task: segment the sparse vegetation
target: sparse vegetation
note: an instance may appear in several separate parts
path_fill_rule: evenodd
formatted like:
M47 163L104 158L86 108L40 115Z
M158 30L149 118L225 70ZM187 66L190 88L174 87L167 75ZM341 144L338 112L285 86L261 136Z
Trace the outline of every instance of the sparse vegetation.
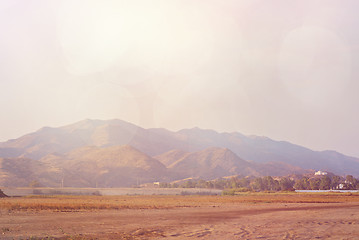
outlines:
M6 227L3 227L1 230L2 234L5 234L6 232L10 232L10 229Z
M42 185L36 180L34 180L29 183L29 187L32 188L40 187Z
M212 189L233 190L235 188L236 192L257 191L283 191L306 190L333 190L337 189L346 190L352 190L359 189L359 180L350 175L346 176L345 178L332 174L331 175L317 176L297 176L296 179L288 177L274 177L270 176L260 177L239 177L223 178L207 181L200 179L190 179L185 181L172 183L160 183L160 187L167 188L207 188ZM229 193L227 192L223 194Z
M188 207L196 207L211 206L217 204L232 204L255 203L312 203L359 202L359 193L309 193L275 192L271 193L255 192L239 192L235 190L224 191L223 196L202 196L198 195L168 196L160 196L156 195L140 196L35 196L12 198L6 198L0 199L0 210L17 211L40 211L44 210L69 212L74 211L120 210L125 209L166 209Z

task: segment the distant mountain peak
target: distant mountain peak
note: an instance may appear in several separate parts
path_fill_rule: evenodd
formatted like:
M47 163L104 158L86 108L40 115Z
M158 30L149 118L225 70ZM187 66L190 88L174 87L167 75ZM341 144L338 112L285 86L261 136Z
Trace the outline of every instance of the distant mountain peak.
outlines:
M197 127L192 127L194 128L188 128L177 131L180 132L205 132L218 133L217 131L210 129L205 129Z
M94 146L102 148L123 145L128 145L129 150L134 151L133 148L151 157L161 157L161 162L168 166L174 163L174 159L184 158L193 153L207 155L207 159L214 159L215 155L230 159L234 154L239 158L246 161L259 163L280 162L306 169L326 169L337 174L351 174L359 177L359 159L341 154L334 151L313 151L307 148L287 142L274 140L264 136L247 136L237 132L231 133L220 133L214 130L197 128L185 129L174 132L169 130L156 128L146 129L119 119L104 120L86 119L75 123L57 128L45 127L40 130L6 142L0 143L0 157L23 157L38 160L47 155L53 153L66 154L75 149L87 146ZM174 149L178 149L173 152L168 152ZM173 160L164 160L165 157Z

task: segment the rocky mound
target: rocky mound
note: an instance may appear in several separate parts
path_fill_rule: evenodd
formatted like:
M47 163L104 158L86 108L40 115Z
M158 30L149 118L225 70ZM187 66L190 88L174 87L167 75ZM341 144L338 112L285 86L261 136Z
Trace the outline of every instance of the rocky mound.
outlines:
M0 198L8 197L0 188Z

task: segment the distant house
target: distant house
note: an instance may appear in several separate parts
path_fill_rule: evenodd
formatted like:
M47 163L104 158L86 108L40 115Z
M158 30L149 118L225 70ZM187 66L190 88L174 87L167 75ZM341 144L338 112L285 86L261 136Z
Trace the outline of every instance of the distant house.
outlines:
M316 171L314 175L326 175L329 173L322 171L317 171L317 173Z

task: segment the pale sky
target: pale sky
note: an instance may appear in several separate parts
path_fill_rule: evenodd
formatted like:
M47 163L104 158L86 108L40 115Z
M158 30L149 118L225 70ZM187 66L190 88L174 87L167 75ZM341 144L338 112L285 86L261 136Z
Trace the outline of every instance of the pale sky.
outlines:
M131 0L126 1L74 0L55 1L43 0L0 0L0 108L2 113L0 120L0 141L16 138L45 126L56 127L73 123L84 119L122 119L146 128L161 127L173 130L196 127L213 129L220 132L235 132L267 136L274 139L288 141L316 150L332 149L359 158L359 1L301 0L296 1L242 0Z

